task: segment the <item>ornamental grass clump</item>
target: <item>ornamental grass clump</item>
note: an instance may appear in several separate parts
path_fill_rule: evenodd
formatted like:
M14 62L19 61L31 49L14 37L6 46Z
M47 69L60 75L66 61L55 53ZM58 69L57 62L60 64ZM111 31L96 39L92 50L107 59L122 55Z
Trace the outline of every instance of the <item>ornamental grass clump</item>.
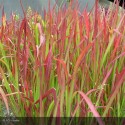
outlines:
M63 7L58 9L58 12L55 8L44 11L44 15L42 16L35 12L29 11L24 14L24 19L16 15L12 15L10 21L6 20L6 17L3 11L0 29L0 98L5 104L8 115L10 108L16 117L46 117L51 118L52 123L54 123L53 117L58 117L57 123L61 123L60 117L73 117L62 122L66 124L66 122L72 124L73 118L79 118L75 121L79 122L80 117L95 117L99 124L104 124L102 117L125 117L125 97L124 99L125 91L125 15L124 10L114 9L111 6L106 12L99 9L97 2L91 12L87 12L86 9L81 13L77 7L72 9L71 5L67 8Z

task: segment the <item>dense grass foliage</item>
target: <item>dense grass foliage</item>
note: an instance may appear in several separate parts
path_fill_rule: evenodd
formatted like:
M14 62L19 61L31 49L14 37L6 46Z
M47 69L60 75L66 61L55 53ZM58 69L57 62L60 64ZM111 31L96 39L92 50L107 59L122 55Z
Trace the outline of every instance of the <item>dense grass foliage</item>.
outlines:
M78 11L77 7L72 9L70 5L67 9L61 7L57 12L53 7L53 10L45 11L43 17L29 9L22 20L18 15L12 15L10 21L6 20L5 14L3 13L0 29L0 97L5 104L9 114L9 107L17 117L101 117L112 117L119 116L117 117L125 116L125 64L125 15L124 10L119 10L118 8L115 10L110 7L109 10L100 10L96 4L94 9L88 13L85 9L82 13ZM103 124L101 118L97 119L98 123Z
M121 6L125 8L125 1L123 0L109 0L109 1L117 3L118 2L120 6Z

